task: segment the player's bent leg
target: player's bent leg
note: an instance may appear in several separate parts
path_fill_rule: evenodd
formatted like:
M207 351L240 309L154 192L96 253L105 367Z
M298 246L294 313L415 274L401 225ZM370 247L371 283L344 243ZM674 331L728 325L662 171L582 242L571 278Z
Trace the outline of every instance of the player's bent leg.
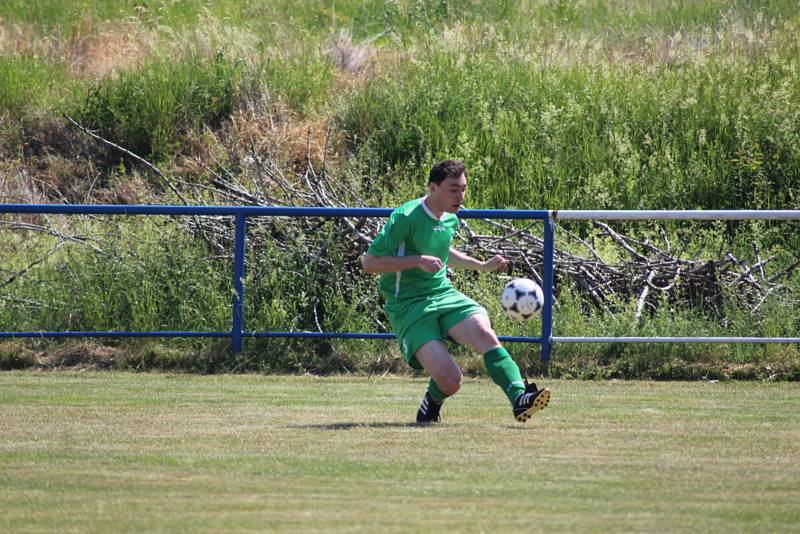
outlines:
M482 314L474 314L463 320L447 331L449 336L459 343L470 346L484 354L484 362L492 379L504 392L512 405L513 413L516 419L521 422L525 422L533 415L548 405L551 391L547 388L538 389L535 384L529 384L522 378L519 368L499 341L492 327L488 317Z
M416 351L415 356L422 365L431 375L429 386L422 401L416 416L417 423L424 424L441 421L440 413L444 399L456 393L460 387L462 376L461 371L441 341L435 340L425 344Z
M460 389L462 380L462 373L460 369L453 359L443 342L435 339L424 344L416 351L415 356L436 383L438 387L445 396L452 396Z
M447 331L450 338L460 344L469 346L478 352L484 354L490 350L498 347L501 345L488 317L481 313L476 313L469 316L458 323Z
M518 395L525 391L525 384L517 365L499 341L491 325L489 318L485 314L477 313L464 319L448 330L448 335L457 342L469 346L483 354L486 367L492 379L502 390L512 404Z

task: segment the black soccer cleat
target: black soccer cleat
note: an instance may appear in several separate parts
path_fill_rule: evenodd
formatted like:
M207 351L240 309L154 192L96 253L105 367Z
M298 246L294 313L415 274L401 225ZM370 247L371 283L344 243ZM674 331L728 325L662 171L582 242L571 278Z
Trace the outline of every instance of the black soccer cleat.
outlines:
M426 424L438 422L441 420L440 413L443 402L439 402L435 401L427 390L426 391L416 417L416 422L419 424Z
M522 422L526 422L533 415L547 406L549 402L551 393L548 388L538 389L535 384L528 384L527 379L525 382L526 388L525 392L519 394L513 404L513 412L517 421Z

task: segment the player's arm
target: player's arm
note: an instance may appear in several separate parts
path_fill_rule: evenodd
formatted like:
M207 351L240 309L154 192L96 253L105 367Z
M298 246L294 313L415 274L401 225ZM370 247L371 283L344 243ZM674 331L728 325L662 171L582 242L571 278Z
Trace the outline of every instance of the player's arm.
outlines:
M396 272L415 268L419 268L432 273L438 272L443 266L441 261L438 257L421 255L407 256L377 256L367 252L362 259L362 265L365 272L372 274L380 274L388 272Z
M457 250L457 249L450 247L448 262L452 267L471 270L476 270L488 272L499 272L503 271L507 268L509 261L501 255L497 255L486 261L481 261Z

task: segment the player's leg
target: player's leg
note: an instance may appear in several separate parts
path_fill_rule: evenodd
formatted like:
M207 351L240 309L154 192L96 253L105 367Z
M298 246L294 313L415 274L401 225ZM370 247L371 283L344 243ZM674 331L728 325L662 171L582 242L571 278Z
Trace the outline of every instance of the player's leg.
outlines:
M486 367L492 379L503 391L513 404L517 396L525 392L525 383L521 375L519 368L502 345L492 327L489 318L482 313L475 313L465 318L447 330L448 335L456 342L470 347L483 355Z
M416 359L431 376L427 390L417 414L417 423L423 423L436 422L440 420L440 413L443 402L448 397L453 395L460 389L462 378L462 372L441 340L431 340L422 345L415 353Z
M429 374L436 385L437 393L436 397L445 396L436 400L444 400L444 398L454 395L460 389L462 380L462 374L460 369L453 359L443 342L438 340L433 340L426 343L416 351L415 356Z
M432 375L417 415L417 423L426 423L439 421L442 402L449 395L456 392L460 386L461 373L444 346L443 341L448 337L442 329L435 314L430 313L429 300L422 300L418 302L406 303L393 302L386 305L384 309L397 336L398 346L406 362L415 370L426 370Z
M532 415L543 408L549 403L550 391L546 388L539 390L535 384L529 384L522 378L519 368L506 350L500 343L492 327L488 316L482 313L474 313L454 325L447 330L449 336L458 343L466 345L483 354L486 367L492 379L504 392L511 403L515 417L520 421L524 422Z
M459 344L466 345L483 354L502 345L492 327L488 316L482 313L473 313L460 321L447 330L448 336Z

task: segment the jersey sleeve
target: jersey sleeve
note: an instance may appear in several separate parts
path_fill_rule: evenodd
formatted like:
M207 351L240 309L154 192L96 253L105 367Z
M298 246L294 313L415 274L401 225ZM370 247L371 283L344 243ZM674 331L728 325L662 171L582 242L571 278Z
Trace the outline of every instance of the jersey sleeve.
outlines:
M374 256L396 256L400 245L407 239L410 234L411 228L410 221L406 215L398 212L393 212L386 223L368 248L368 252Z

